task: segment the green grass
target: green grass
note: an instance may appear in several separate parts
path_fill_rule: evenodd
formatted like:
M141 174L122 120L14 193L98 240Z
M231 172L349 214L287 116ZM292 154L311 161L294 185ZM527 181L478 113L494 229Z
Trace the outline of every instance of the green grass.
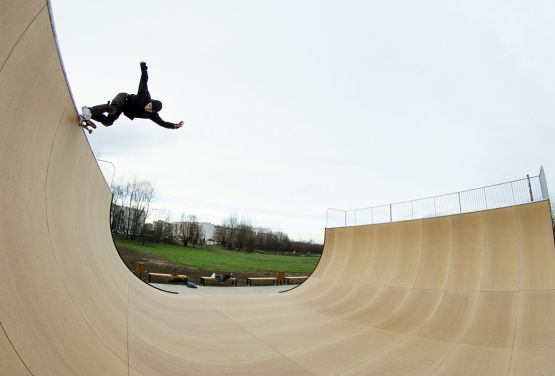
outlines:
M314 269L319 260L319 256L295 256L277 255L257 253L250 253L226 250L218 247L202 248L195 248L164 244L151 243L147 243L143 246L140 242L114 237L117 248L124 248L131 251L156 255L164 258L173 263L185 265L205 270L223 271L236 272L285 271L289 273L311 273Z

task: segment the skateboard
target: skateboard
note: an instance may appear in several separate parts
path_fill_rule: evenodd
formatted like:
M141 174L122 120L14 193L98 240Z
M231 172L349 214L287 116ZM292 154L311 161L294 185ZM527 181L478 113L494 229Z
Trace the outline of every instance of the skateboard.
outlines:
M92 133L92 129L88 128L90 127L96 130L96 126L91 120L92 113L90 108L86 106L82 106L82 114L78 114L79 116L79 122L80 126L86 129L89 133L90 134Z
M79 114L78 113L79 119L79 126L80 126L89 132L89 134L90 134L94 131L92 130L97 128L95 124L90 120L85 118L83 115ZM94 129L92 129L88 128L90 127Z

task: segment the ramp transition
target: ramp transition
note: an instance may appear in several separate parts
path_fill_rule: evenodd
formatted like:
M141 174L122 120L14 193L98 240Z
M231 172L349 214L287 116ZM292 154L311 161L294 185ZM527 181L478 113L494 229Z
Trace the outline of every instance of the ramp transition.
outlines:
M0 252L0 375L261 375L550 375L555 368L555 259L548 201L469 214L413 221L326 230L324 257L307 283L289 293L264 296L184 296L167 294L144 285L128 271L113 247L108 220L111 197L82 130L75 125L76 113L58 54L47 3L43 0L2 0L0 8Z

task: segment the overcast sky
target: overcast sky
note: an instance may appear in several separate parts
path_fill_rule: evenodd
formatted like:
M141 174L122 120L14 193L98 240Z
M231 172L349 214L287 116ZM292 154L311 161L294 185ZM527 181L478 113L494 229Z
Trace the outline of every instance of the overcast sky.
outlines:
M555 3L551 1L390 1L258 0L162 1L52 0L57 32L69 80L78 106L104 103L120 92L136 93L140 75L139 61L145 60L149 67L151 97L162 100L165 108L159 114L167 121L186 123L180 130L167 130L147 120L130 121L122 115L114 127L97 129L89 138L94 151L116 165L116 180L133 177L152 181L158 193L153 207L168 210L175 219L183 213L197 215L201 221L218 223L232 212L256 225L286 232L295 239L323 241L327 207L351 209L419 198L492 184L539 173L540 165L544 165L551 188L555 189L555 155L552 147L555 125Z

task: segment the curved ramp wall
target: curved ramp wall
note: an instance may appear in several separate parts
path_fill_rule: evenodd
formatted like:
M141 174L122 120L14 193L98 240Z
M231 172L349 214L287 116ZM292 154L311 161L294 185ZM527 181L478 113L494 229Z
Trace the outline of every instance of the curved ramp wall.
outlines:
M110 194L81 128L76 126L76 113L59 59L46 2L5 0L0 5L0 260L0 375L206 375L219 374L370 375L548 375L555 367L555 260L548 202L434 219L327 230L323 257L309 281L287 294L228 297L166 294L141 283L125 268L113 246L109 229Z

